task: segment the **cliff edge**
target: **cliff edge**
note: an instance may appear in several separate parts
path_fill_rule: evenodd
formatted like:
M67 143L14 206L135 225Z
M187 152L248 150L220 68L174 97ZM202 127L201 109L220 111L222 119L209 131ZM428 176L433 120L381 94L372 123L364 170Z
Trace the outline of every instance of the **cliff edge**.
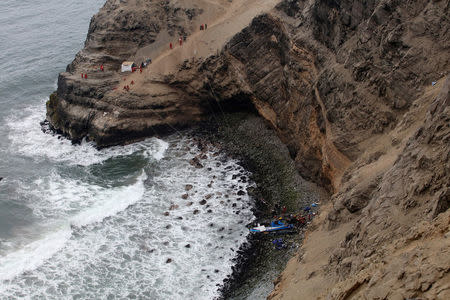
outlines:
M257 1L188 0L170 1L108 0L103 8L92 19L85 47L59 77L57 91L47 103L47 119L54 129L76 140L87 138L102 146L125 143L192 124L226 110L256 110L276 132L285 144L301 175L328 188L333 194L330 202L323 205L320 216L313 223L302 248L276 283L271 299L402 299L407 298L450 299L450 204L449 193L450 171L450 97L449 93L450 43L449 1L345 0L283 0ZM129 59L138 63L150 57L153 62L141 72L125 74L119 72L121 62ZM206 23L208 30L199 30L199 26ZM80 73L88 74L88 78L81 78Z

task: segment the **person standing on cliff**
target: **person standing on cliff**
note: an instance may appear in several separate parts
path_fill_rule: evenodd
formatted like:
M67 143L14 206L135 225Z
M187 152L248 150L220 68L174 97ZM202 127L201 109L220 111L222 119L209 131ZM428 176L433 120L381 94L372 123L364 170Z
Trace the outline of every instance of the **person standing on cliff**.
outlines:
M181 36L179 38L179 43L181 47L182 45L183 40Z
M174 48L173 47L172 43L169 44L170 49Z
M207 28L207 24L205 22L204 26L204 30L208 29Z
M104 69L103 63L100 67L100 69L103 73Z

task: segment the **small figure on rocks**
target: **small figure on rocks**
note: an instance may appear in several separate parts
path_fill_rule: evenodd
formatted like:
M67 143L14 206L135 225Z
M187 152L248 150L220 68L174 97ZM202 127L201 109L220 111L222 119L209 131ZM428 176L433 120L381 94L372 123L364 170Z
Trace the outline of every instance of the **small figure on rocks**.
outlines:
M179 42L180 46L182 46L183 40L181 36L179 38Z
M81 78L83 79L84 78L84 74L82 72L81 74Z
M173 49L173 46L171 42L169 45L170 49Z
M200 25L200 30L204 30L204 25L202 25L204 24Z
M207 24L205 22L204 26L204 30L208 29L207 28Z
M284 243L282 239L281 238L277 239L276 239L272 241L273 245L274 243L275 249L280 250L287 247Z
M84 78L87 79L88 77L88 75L86 74L84 74Z
M100 69L103 73L104 69L104 66L102 65L101 64Z
M0 181L1 181L5 178L2 177L0 177Z

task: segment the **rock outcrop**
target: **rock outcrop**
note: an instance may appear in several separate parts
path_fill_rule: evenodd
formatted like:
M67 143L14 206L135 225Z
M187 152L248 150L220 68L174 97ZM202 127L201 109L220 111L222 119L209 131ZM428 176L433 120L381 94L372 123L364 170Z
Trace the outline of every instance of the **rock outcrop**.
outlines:
M53 127L76 140L86 137L101 146L124 143L198 122L211 114L227 110L254 109L274 128L288 149L301 175L329 188L334 194L313 226L297 258L291 261L270 297L274 299L349 298L390 299L420 297L428 299L446 299L450 292L450 213L449 209L450 156L450 101L448 72L450 68L450 29L448 1L347 0L335 1L322 0L244 1L174 1L109 1L92 20L85 48L59 77L57 93L49 99L47 118ZM138 72L125 76L117 73L122 60L141 60L150 56L154 62L142 74ZM175 43L180 35L188 35L182 47L167 51L169 42ZM198 25L208 21L208 31L198 32ZM132 82L131 91L124 91L121 86ZM92 67L105 64L105 73ZM81 79L80 72L88 73L88 79Z

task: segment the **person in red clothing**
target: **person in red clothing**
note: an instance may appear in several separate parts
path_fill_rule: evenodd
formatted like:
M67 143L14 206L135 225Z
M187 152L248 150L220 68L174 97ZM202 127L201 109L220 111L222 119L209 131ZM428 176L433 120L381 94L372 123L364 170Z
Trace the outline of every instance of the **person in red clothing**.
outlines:
M169 44L171 50L173 47L172 43Z
M87 79L88 78L87 74L84 74L84 78Z
M102 66L101 64L100 69L103 73L104 69L103 64Z
M179 38L179 43L181 47L182 45L183 40L181 36Z
M81 73L81 78L84 78L84 75L85 74Z

